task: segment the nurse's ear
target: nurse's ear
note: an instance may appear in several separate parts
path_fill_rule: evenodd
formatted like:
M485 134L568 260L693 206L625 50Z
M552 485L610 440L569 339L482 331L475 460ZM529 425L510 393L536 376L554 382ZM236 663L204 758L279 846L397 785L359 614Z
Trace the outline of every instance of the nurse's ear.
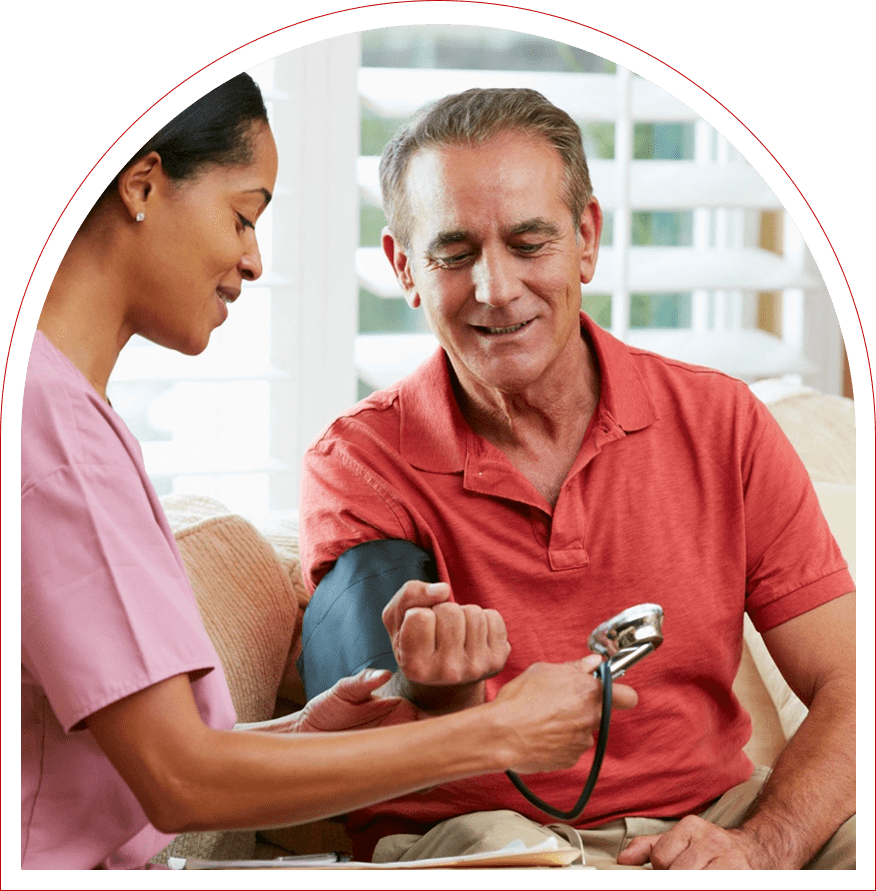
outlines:
M413 308L419 308L421 301L416 289L411 271L408 252L396 238L389 228L385 227L382 233L382 244L384 252L392 267L404 294L406 302Z
M152 151L132 164L119 174L117 187L119 196L131 219L137 222L143 222L146 218L151 205L156 201L162 187L166 185L168 179L163 169L160 155L156 151Z

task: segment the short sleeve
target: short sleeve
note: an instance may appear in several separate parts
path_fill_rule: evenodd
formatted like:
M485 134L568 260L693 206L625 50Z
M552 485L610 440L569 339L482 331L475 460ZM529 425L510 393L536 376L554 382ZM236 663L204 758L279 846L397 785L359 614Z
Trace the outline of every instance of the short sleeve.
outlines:
M204 675L219 664L208 638L172 536L163 518L156 516L157 499L151 500L135 465L113 464L72 464L61 467L22 494L22 665L40 683L65 732L75 728L88 716L100 708L176 674Z
M306 586L311 592L341 554L358 545L369 541L386 538L416 540L416 527L407 510L387 483L371 468L340 438L326 437L309 450L303 460L301 474L301 547L302 569Z
M170 839L151 829L141 804L90 734L70 731L85 729L85 719L96 711L175 675L186 674L203 723L218 730L234 726L234 707L219 659L206 631L173 536L143 462L142 449L123 422L66 355L37 330L26 377L21 428L21 540L22 864L29 868L91 868L98 863L139 867Z
M750 428L742 468L745 503L745 531L747 578L747 610L757 630L765 631L855 589L847 564L831 532L806 469L793 447L765 405L752 396L749 417Z

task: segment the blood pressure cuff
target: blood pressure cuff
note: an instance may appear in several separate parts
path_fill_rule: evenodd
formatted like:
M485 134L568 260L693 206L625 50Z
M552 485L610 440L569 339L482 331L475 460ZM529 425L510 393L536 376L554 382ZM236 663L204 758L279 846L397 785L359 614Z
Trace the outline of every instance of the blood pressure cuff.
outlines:
M410 542L392 539L366 542L343 553L318 585L304 613L302 632L302 652L297 664L308 701L333 685L340 678L353 675L366 668L397 670L388 632L382 622L382 611L396 592L409 580L438 581L433 557Z

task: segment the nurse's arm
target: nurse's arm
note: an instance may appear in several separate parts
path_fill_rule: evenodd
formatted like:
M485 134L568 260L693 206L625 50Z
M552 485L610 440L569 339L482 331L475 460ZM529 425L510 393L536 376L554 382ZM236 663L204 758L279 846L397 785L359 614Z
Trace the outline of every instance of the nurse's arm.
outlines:
M273 733L215 730L202 723L187 675L177 675L110 705L85 719L90 732L136 796L152 824L164 832L282 826L333 816L432 786L470 776L512 769L522 772L538 772L571 767L592 743L592 726L598 719L600 699L592 674L599 657L558 665L536 664L504 686L493 701L464 711L402 725L339 733ZM391 772L374 768L390 762Z

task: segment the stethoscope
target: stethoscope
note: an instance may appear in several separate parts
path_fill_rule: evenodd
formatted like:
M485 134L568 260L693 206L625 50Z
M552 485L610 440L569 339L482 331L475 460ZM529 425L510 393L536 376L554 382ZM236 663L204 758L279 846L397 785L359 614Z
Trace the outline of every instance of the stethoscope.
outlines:
M582 814L598 778L607 745L612 706L612 682L621 677L628 668L660 646L663 640L662 630L663 610L658 604L645 603L630 608L599 625L588 638L588 645L591 650L607 657L593 673L602 683L602 713L592 765L580 797L572 809L568 811L557 809L532 793L514 771L506 771L507 776L522 795L531 803L555 819L572 822Z

